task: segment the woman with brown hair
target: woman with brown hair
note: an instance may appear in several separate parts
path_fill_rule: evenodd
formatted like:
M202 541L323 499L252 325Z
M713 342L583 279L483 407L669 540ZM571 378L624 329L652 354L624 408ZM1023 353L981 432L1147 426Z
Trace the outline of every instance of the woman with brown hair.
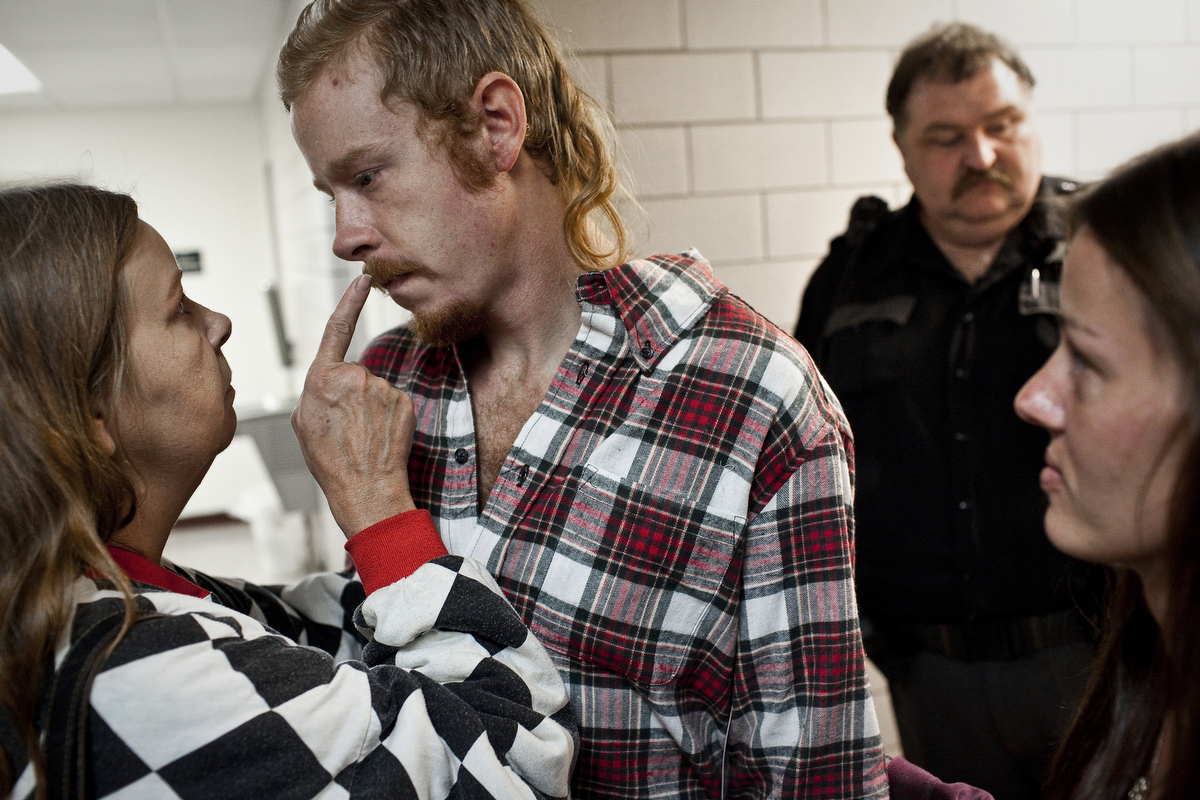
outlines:
M0 615L0 794L17 798L81 796L422 796L458 791L467 796L565 796L577 737L563 685L547 656L478 564L447 555L426 511L408 511L346 536L358 573L315 575L293 586L264 588L196 573L162 561L163 546L184 505L236 428L230 370L221 350L232 330L229 319L186 298L171 251L127 197L78 184L0 189ZM336 315L367 289L362 280L353 283Z
M1063 272L1060 295L1060 343L1044 366L1024 385L1014 403L1019 416L1051 433L1040 481L1049 501L1044 523L1050 542L1079 559L1116 566L1117 579L1104 622L1104 637L1085 699L1055 759L1046 795L1053 800L1189 800L1200 797L1200 510L1200 133L1136 158L1074 199L1071 210L1073 233ZM983 800L991 795L963 784L946 785L900 758L888 767L894 800Z
M1117 565L1119 577L1106 621L1106 635L1087 696L1053 767L1049 794L1055 798L1182 799L1200 797L1200 521L1200 136L1194 135L1137 158L1085 193L1073 206L1074 234L1064 271L1061 293L1061 343L1044 367L1025 385L1015 401L1019 415L1051 433L1041 483L1049 498L1045 529L1054 546L1081 559Z

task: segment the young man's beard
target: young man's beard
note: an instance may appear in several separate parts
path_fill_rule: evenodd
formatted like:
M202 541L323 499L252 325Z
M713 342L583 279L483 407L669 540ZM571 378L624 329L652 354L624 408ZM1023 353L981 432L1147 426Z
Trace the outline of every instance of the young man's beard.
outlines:
M415 314L409 324L410 330L425 344L435 347L444 347L469 340L481 334L485 326L485 312L480 305L463 301L458 301L445 308L426 314Z
M450 306L428 314L415 314L409 324L410 330L423 342L434 347L443 347L462 342L479 335L484 328L485 313L481 305L458 300ZM374 287L386 292L386 287L389 282L402 275L433 275L430 271L418 262L405 259L374 258L365 262L364 272L371 276Z

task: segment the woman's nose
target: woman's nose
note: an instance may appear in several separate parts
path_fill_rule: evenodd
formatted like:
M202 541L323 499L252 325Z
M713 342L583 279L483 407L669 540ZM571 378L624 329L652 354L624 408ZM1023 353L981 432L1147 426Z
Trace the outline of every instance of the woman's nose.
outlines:
M1014 408L1018 416L1025 421L1055 432L1062 429L1065 417L1064 409L1055 390L1053 372L1059 349L1049 359L1022 387L1014 400Z
M230 318L223 314L204 307L206 318L206 327L208 339L216 349L222 347L232 334L232 324Z

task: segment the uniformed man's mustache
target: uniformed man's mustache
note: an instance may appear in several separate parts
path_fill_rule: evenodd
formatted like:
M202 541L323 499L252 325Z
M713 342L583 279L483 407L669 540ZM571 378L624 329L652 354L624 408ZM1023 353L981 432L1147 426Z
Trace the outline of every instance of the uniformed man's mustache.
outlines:
M990 181L1000 184L1010 191L1014 189L1011 179L1002 171L993 167L983 171L971 170L960 177L953 190L952 198L956 200L973 187L986 181Z
M399 277L412 274L433 275L430 270L416 261L405 259L373 258L364 262L363 272L371 277L373 286L384 291L387 284Z

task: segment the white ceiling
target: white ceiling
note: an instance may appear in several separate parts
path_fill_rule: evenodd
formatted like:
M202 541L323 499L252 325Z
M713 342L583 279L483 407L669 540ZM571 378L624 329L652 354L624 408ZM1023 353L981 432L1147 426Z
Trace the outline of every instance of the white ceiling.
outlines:
M256 97L266 75L272 70L277 50L294 19L294 3L289 0L0 0L0 41L44 83L42 93L0 95L0 111L10 109L99 107L248 101Z

